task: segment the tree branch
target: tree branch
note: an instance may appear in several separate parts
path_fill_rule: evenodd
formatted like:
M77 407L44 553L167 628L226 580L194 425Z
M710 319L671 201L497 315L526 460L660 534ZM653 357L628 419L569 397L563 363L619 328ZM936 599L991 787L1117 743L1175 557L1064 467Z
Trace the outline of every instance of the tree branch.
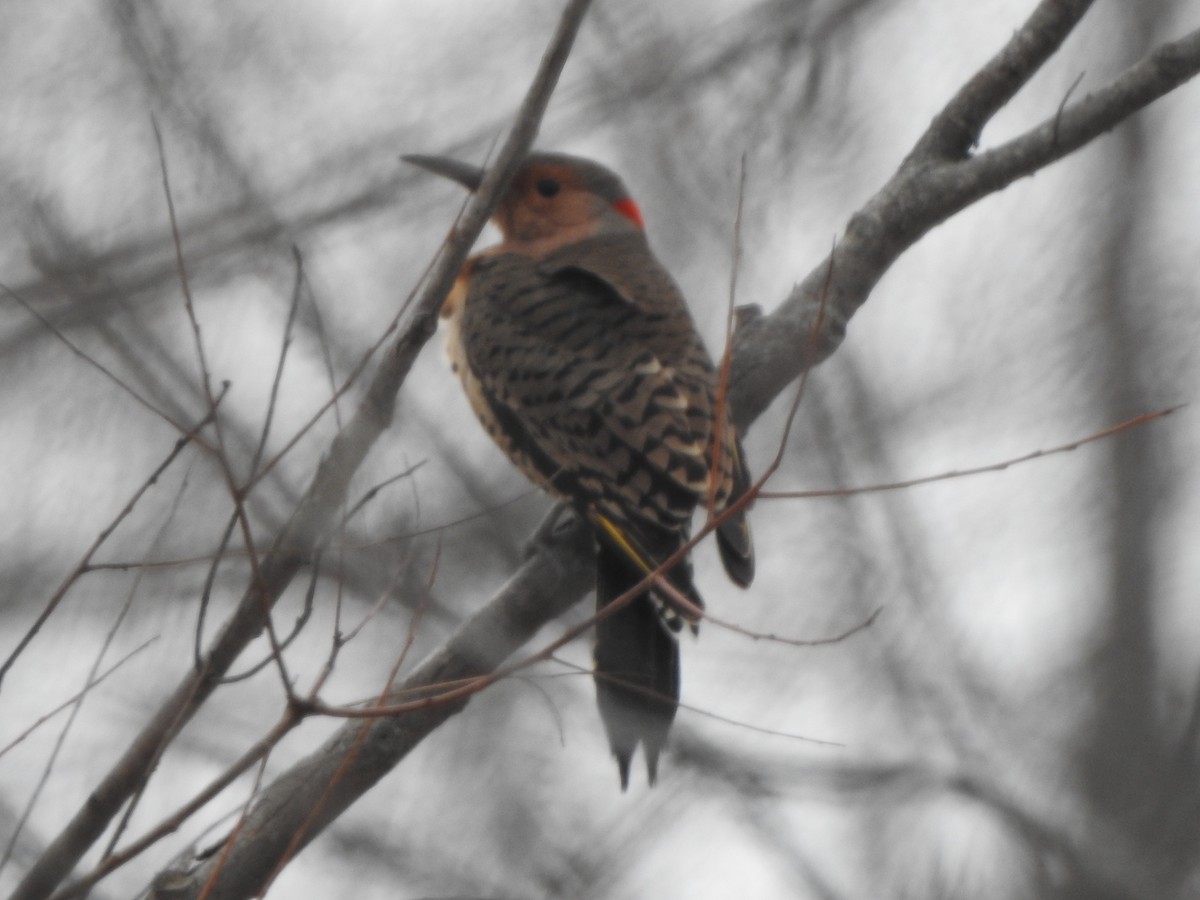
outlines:
M931 229L969 205L1081 147L1200 72L1200 33L1199 29L1175 42L1164 45L1105 87L1071 105L1019 137L975 157L947 161L943 149L961 138L962 122L979 118L948 110L964 105L969 91L960 91L934 122L891 179L850 219L842 242L794 290L778 310L769 316L750 319L738 330L731 399L738 427L744 430L803 369L821 363L839 347L849 321L893 262ZM1022 73L1027 80L1037 70L1036 59L1022 65L1009 52L1024 45L1039 54L1049 45L1057 46L1081 15L1052 17L1044 11L1064 5L1061 0L1044 0L1012 39L1007 48L970 81L974 83L994 65ZM984 90L981 95L994 115L997 100L1010 90ZM1029 28L1053 29L1039 40L1026 40L1023 33ZM823 298L826 305L824 325L813 335L813 325Z
M386 718L348 721L325 745L268 784L251 809L232 843L193 871L162 873L171 886L171 900L198 898L208 883L208 900L251 897L291 847L293 837L300 832L303 847L405 757L426 736L467 705L465 700L433 703L419 711ZM444 644L395 685L391 694L412 701L415 691L467 679L490 673L548 622L565 612L588 591L593 579L593 541L589 527L577 520L574 527L523 566L487 605L462 624Z
M1050 0L1039 5L1021 29L1014 33L1008 44L960 89L933 120L914 148L908 159L919 162L940 159L963 159L978 142L984 125L1016 94L1054 53L1092 5L1095 0Z

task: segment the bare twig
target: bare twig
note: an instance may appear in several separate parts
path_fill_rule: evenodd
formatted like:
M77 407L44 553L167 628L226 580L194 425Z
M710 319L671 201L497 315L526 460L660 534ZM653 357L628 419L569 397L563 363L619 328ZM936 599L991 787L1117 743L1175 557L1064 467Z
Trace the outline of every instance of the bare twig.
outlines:
M259 891L264 894L293 856L308 842L310 830L316 827L325 806L335 794L343 777L351 770L370 732L369 726L364 724L349 753L335 772L311 810L307 818L295 832ZM415 638L427 602L437 578L440 564L441 542L439 541L420 603L414 613L403 645L384 684L380 696L381 701L386 697L404 662ZM209 892L209 885L213 885L220 873L220 868L214 868L202 897Z
M258 597L262 607L262 627L266 633L284 691L291 692L291 683L270 612L272 601L263 586L260 558L245 505L248 490L239 484L225 440L223 424L216 409L206 351L191 289L162 136L156 120L152 121L171 236L175 253L178 278L187 318L190 325L203 393L212 413L213 428L216 436L216 458L234 506L234 516L240 529L251 570L251 589ZM214 561L213 573L221 560L219 555ZM166 748L164 744L159 747L159 755Z
M248 471L250 478L255 476L270 434L286 361L292 342L294 325L298 310L304 283L303 258L298 249L293 248L293 256L295 264L295 273L291 301L281 337L280 349L270 390L267 408L260 434Z
M53 900L61 900L81 896L106 876L140 855L159 841L173 833L192 816L216 797L253 766L263 760L280 741L303 720L290 706L278 723L248 749L219 776L165 819L128 845L108 855L89 873L53 895Z
M181 434L191 434L187 427L173 418L165 411L156 406L113 371L73 342L67 335L37 309L17 291L7 285L0 283L0 289L19 305L73 354L102 375L141 406L170 425Z
M25 649L52 614L81 575L90 570L92 557L133 510L145 494L150 490L183 450L212 419L211 411L195 426L187 431L177 441L164 460L133 494L130 499L117 515L101 532L76 565L51 596L36 619L0 667L0 683Z
M79 692L40 717L26 729L10 741L7 745L0 749L0 759L6 754L26 739L42 725L75 703L83 696L98 686L127 662L154 642L158 638L154 637L147 640L130 651L107 669L90 680Z
M808 499L826 497L842 497L899 490L981 474L1005 471L1009 468L1040 459L1073 451L1089 444L1110 438L1122 432L1140 427L1169 415L1183 407L1177 406L1157 411L1141 414L1110 427L1068 443L988 464L883 484L869 485L859 487L790 491L760 491L758 497L765 500L788 499Z

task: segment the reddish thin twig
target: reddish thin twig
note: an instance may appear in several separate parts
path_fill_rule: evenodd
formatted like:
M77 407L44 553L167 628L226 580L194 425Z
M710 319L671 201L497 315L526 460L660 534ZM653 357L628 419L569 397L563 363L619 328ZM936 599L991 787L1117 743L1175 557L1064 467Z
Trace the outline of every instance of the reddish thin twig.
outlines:
M102 673L98 675L87 684L77 693L64 701L56 707L41 716L0 750L0 758L24 741L40 727L98 686L134 657L159 638L151 637L126 654Z
M793 491L761 491L758 496L763 500L800 499L852 496L898 490L981 474L1003 471L1011 467L1051 456L1070 452L1086 445L1106 439L1119 433L1165 417L1182 408L1187 404L1181 404L1160 410L1141 414L1110 427L1068 443L989 464L889 483L847 488L839 488Z

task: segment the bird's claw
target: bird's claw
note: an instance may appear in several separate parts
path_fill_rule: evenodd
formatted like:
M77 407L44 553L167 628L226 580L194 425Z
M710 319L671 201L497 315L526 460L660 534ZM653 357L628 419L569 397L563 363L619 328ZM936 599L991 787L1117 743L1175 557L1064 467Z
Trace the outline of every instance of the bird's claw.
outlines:
M573 509L566 502L557 502L525 542L522 548L522 558L527 561L543 550L562 543L578 526L578 518Z

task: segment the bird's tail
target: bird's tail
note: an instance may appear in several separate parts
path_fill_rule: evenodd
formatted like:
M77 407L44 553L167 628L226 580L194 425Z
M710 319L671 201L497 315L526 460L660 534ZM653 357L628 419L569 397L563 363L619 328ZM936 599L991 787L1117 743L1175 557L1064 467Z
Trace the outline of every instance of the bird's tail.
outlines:
M627 789L631 759L639 742L643 746L650 784L656 780L658 759L678 706L680 683L679 649L674 633L684 621L670 603L648 590L597 623L594 655L597 701L612 751L618 764L622 787ZM597 610L602 610L644 578L647 570L628 554L628 548L618 547L601 536L597 560ZM704 606L691 581L691 566L685 559L666 575L671 584L697 606ZM651 558L666 559L670 554L664 551ZM672 537L681 547L683 535Z

